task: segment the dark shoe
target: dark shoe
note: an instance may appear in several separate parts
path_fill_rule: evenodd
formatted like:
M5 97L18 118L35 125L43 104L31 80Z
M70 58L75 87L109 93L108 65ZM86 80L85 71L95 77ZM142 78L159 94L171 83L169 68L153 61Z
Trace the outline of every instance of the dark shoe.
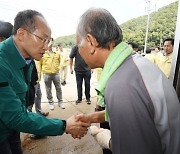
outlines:
M46 117L47 116L49 115L49 112L41 112L40 114Z
M76 105L80 103L81 103L82 100L77 99L79 100L76 101Z
M87 99L86 102L89 106L91 103L90 99Z
M32 134L30 137L32 139L39 139L47 137L45 136L44 136Z
M66 82L67 81L65 81L60 84L64 86L65 86Z

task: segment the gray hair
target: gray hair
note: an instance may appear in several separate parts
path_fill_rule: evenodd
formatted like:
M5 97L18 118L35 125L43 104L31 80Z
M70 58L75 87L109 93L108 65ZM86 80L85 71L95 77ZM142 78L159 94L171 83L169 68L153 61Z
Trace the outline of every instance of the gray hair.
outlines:
M92 9L88 9L81 17L77 28L77 34L79 38L80 36L81 41L85 38L87 34L90 34L95 37L98 43L99 43L99 47L105 48L109 48L110 43L112 42L116 45L115 46L122 42L123 37L122 32L122 31L114 18L108 11L102 8L90 8Z

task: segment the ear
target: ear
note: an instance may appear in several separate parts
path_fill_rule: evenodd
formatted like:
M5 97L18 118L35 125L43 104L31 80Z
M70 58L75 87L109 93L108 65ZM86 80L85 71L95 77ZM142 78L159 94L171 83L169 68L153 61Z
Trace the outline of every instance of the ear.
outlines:
M87 34L87 40L90 44L92 47L96 48L98 45L98 43L95 37L90 34Z
M27 32L22 28L20 28L17 30L17 34L15 35L17 35L19 40L21 41L25 39L25 36Z
M95 37L90 34L87 34L87 40L91 48L92 48L91 53L91 54L95 54L93 53L95 52L97 47L98 47L98 43Z

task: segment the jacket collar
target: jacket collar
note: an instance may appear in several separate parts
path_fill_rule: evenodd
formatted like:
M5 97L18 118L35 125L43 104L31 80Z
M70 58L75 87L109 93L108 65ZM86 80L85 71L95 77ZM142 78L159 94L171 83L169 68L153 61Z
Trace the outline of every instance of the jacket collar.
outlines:
M19 69L23 68L26 64L26 62L24 58L23 58L15 44L14 40L13 42L13 38L11 35L11 37L4 41L4 49L1 50L5 50L6 53L4 53L8 56L6 56L10 64L16 68Z

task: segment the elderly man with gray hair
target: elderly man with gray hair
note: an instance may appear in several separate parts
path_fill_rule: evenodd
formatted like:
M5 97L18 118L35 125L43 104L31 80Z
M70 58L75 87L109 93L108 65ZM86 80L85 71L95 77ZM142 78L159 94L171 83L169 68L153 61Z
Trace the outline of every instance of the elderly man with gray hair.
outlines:
M91 68L103 68L101 76L96 89L100 100L99 105L105 103L106 111L97 112L84 115L78 115L80 120L92 123L102 122L108 119L109 120L111 132L105 129L91 128L92 134L103 147L112 149L112 152L116 154L178 154L180 151L180 105L175 91L171 83L161 71L147 59L138 54L133 54L132 48L129 47L127 43L123 42L123 37L121 29L114 18L107 10L100 8L93 8L86 11L81 17L77 29L76 37L80 55Z

